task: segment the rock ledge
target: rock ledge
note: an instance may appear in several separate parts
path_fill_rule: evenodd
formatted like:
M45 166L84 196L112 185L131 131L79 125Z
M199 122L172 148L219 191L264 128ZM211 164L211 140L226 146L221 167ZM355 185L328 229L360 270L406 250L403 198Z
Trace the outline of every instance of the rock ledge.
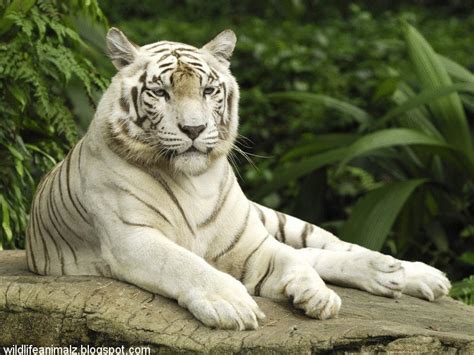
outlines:
M429 353L437 352L458 353L474 353L474 308L448 298L432 303L406 296L396 300L373 296L361 291L334 287L344 302L338 319L319 321L307 318L286 304L262 298L255 298L268 317L258 330L242 332L213 330L204 326L173 301L159 296L155 296L134 286L109 279L96 277L43 277L32 274L27 270L24 251L0 251L0 346L8 346L16 344L30 344L40 346L62 345L149 346L153 353L188 353L201 352L218 354L235 353L284 354L338 353L366 351Z

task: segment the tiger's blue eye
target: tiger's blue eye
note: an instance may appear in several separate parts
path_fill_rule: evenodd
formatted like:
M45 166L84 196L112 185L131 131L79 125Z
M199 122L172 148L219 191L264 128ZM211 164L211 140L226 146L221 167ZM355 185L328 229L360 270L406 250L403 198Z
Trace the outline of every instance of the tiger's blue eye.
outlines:
M166 91L167 90L161 89L156 89L152 90L152 91L155 95L160 97L164 97L168 95Z
M210 95L214 93L215 89L214 87L206 87L203 92L204 95L207 96L205 95Z

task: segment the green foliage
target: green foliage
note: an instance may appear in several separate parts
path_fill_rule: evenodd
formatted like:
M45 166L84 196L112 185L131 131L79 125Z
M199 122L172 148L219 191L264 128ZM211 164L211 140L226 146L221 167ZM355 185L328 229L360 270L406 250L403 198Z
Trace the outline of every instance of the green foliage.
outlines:
M72 83L78 83L92 102L96 91L105 88L105 82L91 62L84 57L83 50L87 47L72 25L72 18L77 15L86 16L105 25L105 19L99 9L96 1L61 1L45 0L31 1L13 0L1 11L0 26L0 113L2 119L0 123L0 200L1 210L0 247L14 248L22 245L32 195L40 178L76 142L78 134L74 116L71 111L72 105L65 91Z
M470 305L474 305L474 275L453 284L453 286L450 292L450 296L460 300Z
M285 165L275 172L270 181L260 190L263 196L297 179L332 164L336 175L345 170L350 165L364 170L383 185L364 193L350 209L348 218L338 232L345 239L379 251L384 245L399 256L405 258L417 258L422 254L437 265L455 275L457 270L471 269L474 264L472 252L464 252L472 246L472 233L474 202L474 159L472 147L472 136L459 92L464 92L469 101L474 93L474 85L471 72L448 59L438 56L428 43L414 27L405 24L404 35L411 61L417 80L411 86L401 80L392 93L387 93L397 105L378 120L369 118L367 123L359 123L357 138L349 144L340 144L326 145L320 150L305 150L304 158L300 158L301 147L297 147L286 154ZM292 94L287 96L278 94L280 98L320 105L326 103L314 99L312 93ZM472 301L472 280L465 280L452 293ZM316 145L319 139L317 135L306 141L306 147ZM462 83L452 83L461 79Z

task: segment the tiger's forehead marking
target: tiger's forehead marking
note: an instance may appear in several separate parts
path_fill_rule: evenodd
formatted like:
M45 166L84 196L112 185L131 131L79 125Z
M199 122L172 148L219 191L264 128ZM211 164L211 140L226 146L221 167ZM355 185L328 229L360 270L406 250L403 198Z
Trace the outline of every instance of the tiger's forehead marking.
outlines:
M198 48L182 43L166 41L161 41L155 43L146 45L141 47L150 58L147 68L151 75L148 77L154 82L163 85L166 80L172 87L177 79L183 79L197 77L202 86L206 79L208 83L218 81L218 76L215 70L211 68L203 57Z
M152 44L146 45L142 47L147 53L147 54L157 58L159 62L165 59L170 56L175 56L178 60L182 55L186 55L197 59L201 59L197 48L189 45L177 42L164 41L160 41Z

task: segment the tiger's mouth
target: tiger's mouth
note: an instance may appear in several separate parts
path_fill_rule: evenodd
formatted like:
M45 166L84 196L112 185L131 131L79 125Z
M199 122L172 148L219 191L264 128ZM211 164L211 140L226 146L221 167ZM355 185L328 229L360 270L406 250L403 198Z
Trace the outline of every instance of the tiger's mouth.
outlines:
M189 148L182 152L177 154L178 155L208 155L212 150L213 149L209 147L205 150L204 151L200 149L193 145L192 144Z
M187 149L184 153L193 153L191 152L204 153L199 150L193 145L191 147Z

